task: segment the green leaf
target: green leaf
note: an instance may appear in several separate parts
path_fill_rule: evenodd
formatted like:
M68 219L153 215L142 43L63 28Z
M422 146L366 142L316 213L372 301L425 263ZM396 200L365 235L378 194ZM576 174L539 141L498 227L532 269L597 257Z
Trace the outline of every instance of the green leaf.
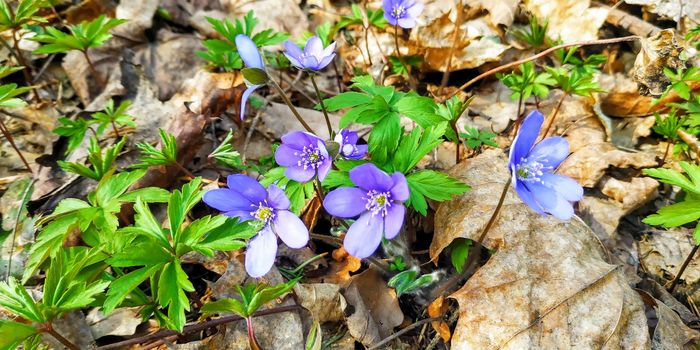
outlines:
M45 27L46 32L37 35L31 38L31 40L46 44L34 51L35 54L47 54L65 52L76 50L85 51L89 48L97 47L103 44L113 36L108 31L118 25L128 21L124 19L110 19L103 15L88 22L82 22L76 25L68 25L69 33L65 33L53 27Z
M246 307L239 301L234 299L226 298L221 300L210 302L203 305L200 311L202 312L203 316L206 316L214 314L231 313L237 314L242 317L247 317L249 316L246 311Z
M38 331L35 327L14 321L4 320L0 320L0 349L12 349L19 348L20 344L26 339L38 333Z
M687 177L680 173L674 170L662 168L652 169L643 169L643 174L656 178L662 182L677 186L688 192L698 195L700 195L700 166L691 164L687 162L680 162L680 166L686 171Z
M660 225L668 228L671 227L675 227L689 223L700 219L700 200L690 200L686 199L685 201L668 206L660 209L657 214L653 214L644 219L643 222L652 225Z
M152 266L165 263L171 260L174 257L155 241L145 241L125 248L124 250L114 255L106 261L110 264L115 267L148 266Z
M172 193L169 201L167 210L171 233L175 247L180 241L180 234L186 215L201 199L204 192L200 190L201 182L201 178L197 177L183 186L181 190L177 190Z
M392 159L393 170L401 172L405 174L412 170L421 159L435 149L440 144L447 128L447 123L443 122L433 127L430 127L424 130L418 128L414 128L411 133L402 137L399 145Z
M106 314L110 313L123 302L126 297L143 282L152 276L163 267L163 263L159 264L148 266L135 270L119 278L111 283L104 302L102 310Z
M10 277L7 281L0 282L0 306L17 315L33 322L41 323L46 322L36 303L26 290L14 277Z
M451 199L454 196L464 194L469 188L469 186L456 179L455 179L444 173L431 170L422 170L411 174L406 177L411 195L410 204L418 211L425 216L424 212L418 209L422 209L422 202L419 203L419 208L415 207L414 199L420 196L429 198L436 201L443 201Z
M251 221L241 222L236 218L226 218L225 222L215 228L208 230L200 240L191 244L192 248L205 255L212 256L215 250L222 251L227 251L236 250L245 247L247 239L252 237L262 228L260 223Z
M342 109L355 107L364 104L369 104L372 100L372 96L363 93L355 92L349 91L351 92L345 92L324 100L324 105L326 106L327 110L333 112Z
M453 241L450 245L451 248L450 253L451 263L458 273L461 273L464 266L466 262L473 242L471 240L460 238Z
M399 113L411 119L424 128L435 126L440 123L445 121L444 118L437 114L438 105L431 98L413 95L407 95L399 100L394 107L398 110Z
M252 67L248 67L241 70L244 78L248 84L253 85L261 85L266 84L269 78L266 72L262 69Z
M378 123L374 127L371 132L368 141L368 148L374 162L378 164L386 164L388 161L389 155L392 154L398 145L402 132L400 124L400 117L395 113L391 113L385 117Z
M187 275L182 269L178 261L173 261L166 264L161 272L158 283L158 302L161 307L168 307L168 317L172 322L175 327L175 330L182 331L186 321L185 312L190 310L189 301L185 292L190 292L194 291L194 287L189 280Z

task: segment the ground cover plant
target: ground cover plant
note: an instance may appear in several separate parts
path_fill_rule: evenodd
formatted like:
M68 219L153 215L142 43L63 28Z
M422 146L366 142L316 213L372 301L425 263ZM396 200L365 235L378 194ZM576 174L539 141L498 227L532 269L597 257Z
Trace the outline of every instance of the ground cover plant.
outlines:
M0 349L154 349L425 349L562 348L689 349L699 347L700 225L700 70L700 7L690 0L663 7L656 1L593 2L568 0L480 1L392 0L355 2L270 0L180 4L176 1L88 1L0 0L0 132Z

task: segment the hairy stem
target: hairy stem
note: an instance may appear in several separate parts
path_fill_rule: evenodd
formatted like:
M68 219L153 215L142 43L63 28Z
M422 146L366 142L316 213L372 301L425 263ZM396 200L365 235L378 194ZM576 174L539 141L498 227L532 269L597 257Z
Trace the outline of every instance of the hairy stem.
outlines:
M49 334L67 348L71 350L80 350L80 348L69 340L64 337L56 331L54 330L53 326L50 322L48 323L47 323L45 328L47 333Z
M667 145L666 145L663 157L660 162L659 166L663 166L665 163L667 158L672 144L671 140L668 140Z
M683 263L679 271L676 275L672 281L670 286L668 290L672 293L674 290L684 272L689 264L693 259L694 256L700 245L695 245Z
M325 120L327 125L329 138L332 139L334 135L333 136L333 131L330 119L324 102L319 89L315 80L315 75L316 74L312 73L310 75L310 79L314 88L320 105L324 115Z
M15 143L13 138L11 134L5 125L3 119L2 121L2 117L0 117L0 131L7 140L18 155L28 171L31 173L33 173L32 169L27 160L19 149Z
M82 53L88 64L89 68L91 72L95 77L95 78L103 89L106 87L106 83L102 77L97 71L93 63L89 57L87 50L86 48L85 50L81 50Z
M568 95L568 92L564 92L559 100L551 117L550 118L546 128L542 136L543 138L547 137L548 134L557 116L562 104L564 100Z
M269 81L271 85L275 88L284 101L290 109L297 120L301 123L305 130L313 134L315 134L311 127L306 123L290 100L287 96L284 90L271 78Z
M409 82L411 86L411 89L415 90L415 85L416 85L413 80L413 78L411 74L410 67L405 63L404 58L400 50L399 41L398 42L399 29L398 24L394 26L394 38L396 49L397 56L404 70L405 70L408 77Z
M457 90L446 96L442 102L458 94L459 92L464 90L477 82L496 73L515 67L527 62L532 61L547 55L560 49L575 46L587 46L609 44L639 40L642 37L635 35L623 37L588 41L581 41L565 44L557 45L532 56L516 61L505 64L487 71L470 80L461 86Z

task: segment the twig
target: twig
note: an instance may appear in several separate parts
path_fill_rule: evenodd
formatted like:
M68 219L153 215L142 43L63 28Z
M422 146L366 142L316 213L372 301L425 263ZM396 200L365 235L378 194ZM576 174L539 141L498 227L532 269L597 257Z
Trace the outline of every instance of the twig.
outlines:
M393 340L414 329L426 323L441 320L440 316L433 318L429 318L420 320L393 334L382 340L373 346L367 349L370 350L375 350L379 349L386 344Z
M679 271L676 275L672 281L668 290L672 293L680 280L680 278L689 264L693 259L694 256L700 245L695 245L683 263Z
M24 164L26 168L29 172L33 174L33 172L31 167L26 159L22 153L16 145L12 136L1 117L0 118L0 131L7 140L18 155Z
M564 100L568 95L568 93L564 91L556 106L544 132L542 135L543 138L547 137L547 133L548 134L553 123L557 115Z
M97 71L90 58L89 57L87 50L81 50L81 51L87 62L90 70L91 72L95 77L103 90L106 86L106 82L105 82L102 77Z
M325 105L322 97L320 93L319 89L315 80L315 74L313 73L312 72L309 76L319 101L319 103L323 112L325 119L327 125L329 138L333 138L333 131L330 119Z
M581 41L565 44L557 45L532 56L497 67L485 72L470 80L453 92L445 97L442 102L456 95L461 91L463 91L475 83L485 78L494 74L533 60L543 57L557 50L574 46L585 46L609 44L631 41L640 40L640 36L633 35L624 37L587 41Z
M457 17L455 23L454 29L452 35L452 45L449 50L447 65L446 69L441 80L440 89L443 89L447 84L449 80L450 73L452 66L452 62L454 54L454 49L457 45L458 40L461 29L460 24L462 23L463 11L463 5L461 0L459 0L456 5Z
M201 331L228 323L244 320L246 318L236 315L230 315L191 325L185 326L182 333L171 330L164 330L151 334L99 347L95 350L102 350L117 349L136 344L139 344L175 335L185 335ZM297 310L301 307L297 305L289 305L258 311L251 317L256 317Z
M195 178L195 177L192 172L191 172L181 164L177 161L172 164L174 165L188 176L193 179Z

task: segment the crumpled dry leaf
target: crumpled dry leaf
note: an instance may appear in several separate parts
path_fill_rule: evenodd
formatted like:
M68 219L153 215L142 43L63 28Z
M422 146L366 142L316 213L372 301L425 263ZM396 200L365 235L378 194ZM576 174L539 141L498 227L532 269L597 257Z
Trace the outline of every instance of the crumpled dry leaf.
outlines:
M315 283L311 284L299 283L294 286L294 294L299 304L311 313L313 320L317 321L321 323L328 322L340 321L345 319L344 312L347 306L347 302L341 293L340 285L329 283Z
M590 7L590 0L524 0L525 8L535 16L542 20L548 20L548 26L547 35L551 38L555 39L559 38L566 43L576 41L593 40L597 39L598 30L605 21L608 14L608 10L597 7Z
M630 74L634 81L637 82L640 94L645 96L650 95L656 97L660 96L671 82L669 78L662 72L667 67L673 70L677 70L681 68L686 68L686 62L681 59L680 55L683 49L678 43L675 37L675 32L671 29L665 29L648 38L641 40L642 48L638 54Z
M654 309L655 315L650 318L650 324L655 324L652 337L652 343L651 348L655 350L695 349L695 345L700 337L700 332L685 325L677 313L667 305L644 291L638 291L646 305Z
M521 0L466 0L470 7L480 7L488 11L490 16L490 22L496 25L510 26L513 22L517 8Z
M393 289L387 286L386 282L374 268L370 268L359 274L354 276L345 287L343 294L348 304L353 306L353 312L345 318L349 333L358 341L367 346L371 346L391 334L392 329L402 323L404 316L398 303L398 299Z
M445 301L443 296L439 296L439 297L429 304L427 309L428 311L428 315L432 318L441 317L445 315L449 309L448 305ZM449 342L451 335L451 331L448 324L442 320L431 322L431 325L436 332L438 333L445 343Z
M616 73L612 75L601 74L598 80L602 89L606 91L600 94L600 106L602 111L607 115L613 117L634 117L647 116L660 109L660 104L654 105L652 96L642 96L639 92L637 85L628 75L620 73Z
M115 18L126 19L129 21L114 28L113 31L117 35L136 40L142 39L144 31L152 26L154 14L158 8L160 0L122 0L117 7L115 13Z
M87 349L92 347L95 341L91 333L84 314L79 310L74 310L64 314L59 318L53 321L52 323L56 331L81 349ZM51 344L50 349L64 349L65 347L53 337L46 333L45 332L42 339L46 344Z
M551 217L539 216L518 199L511 187L507 195L499 217L484 242L486 247L497 250L490 260L469 279L462 289L452 295L460 304L460 315L451 345L457 349L590 348L631 349L647 348L650 343L643 306L639 296L627 284L620 270L605 261L600 244L587 226L575 218L570 222L561 222ZM436 231L430 253L433 258L453 239L459 237L476 239L489 219L508 176L505 157L501 151L493 150L459 164L449 173L472 185L471 191L449 202L442 203L436 214Z
M105 315L96 308L91 310L86 317L86 322L88 323L89 329L94 339L98 339L102 337L110 335L119 336L129 336L134 334L137 328L142 322L141 316L139 315L140 307L132 307L130 308L119 308L115 310L110 315Z
M669 281L673 279L678 272L681 266L694 246L694 242L689 229L678 228L671 230L654 230L647 234L643 238L639 243L639 248L641 260L647 271L659 281ZM694 300L700 300L700 289L697 288L700 282L700 257L696 254L694 258L690 263L683 274L680 283L676 286L676 291L682 294L684 293L692 296Z
M658 181L648 177L637 177L633 178L629 181L621 180L607 176L601 180L599 186L603 194L610 198L605 199L586 195L578 205L581 217L602 240L607 243L608 240L612 240L616 237L615 233L621 218L652 200L658 196L657 189L659 185Z
M625 3L635 5L644 5L646 10L664 17L669 18L679 23L681 15L696 24L700 23L700 3L695 0L624 0Z
M333 250L332 254L333 260L329 261L330 270L324 277L324 282L329 283L344 283L351 278L350 274L359 270L362 264L361 259L355 257L348 254L342 245L340 248Z
M511 91L499 81L480 88L475 94L475 96L469 107L470 111L479 115L473 118L473 123L480 129L492 130L497 133L503 132L508 126L510 122L515 120L518 108L518 101L510 99Z

